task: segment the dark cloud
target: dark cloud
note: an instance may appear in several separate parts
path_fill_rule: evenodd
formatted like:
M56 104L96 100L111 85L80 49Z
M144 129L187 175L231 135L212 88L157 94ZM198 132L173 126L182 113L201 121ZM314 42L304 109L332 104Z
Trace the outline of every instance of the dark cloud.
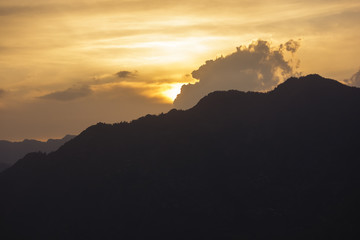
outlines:
M79 98L85 97L91 94L92 94L93 91L91 90L89 86L84 86L80 87L75 87L67 89L63 91L58 91L42 96L38 97L44 99L48 99L62 101L68 101L73 100Z
M65 90L57 91L41 96L38 98L44 99L48 99L62 101L68 101L73 100L91 95L91 94L95 92L91 89L91 86L97 86L110 83L115 83L120 81L119 78L131 78L136 77L137 73L137 71L132 72L128 71L121 71L113 75L102 78L99 78L95 77L90 81L86 81L82 83L82 86L77 86L69 88Z
M269 90L275 86L285 78L293 74L294 70L289 61L284 60L284 50L293 53L299 48L299 43L293 40L291 40L284 44L280 45L277 49L271 48L270 43L259 39L248 46L241 46L237 48L237 51L225 57L222 57L215 60L209 60L197 70L192 72L193 78L198 79L199 83L183 85L181 92L177 97L174 102L175 107L180 108L187 108L191 107L199 101L204 96L213 91L220 90L225 90L236 89L244 91L258 91Z
M128 78L135 77L137 75L137 71L133 72L127 71L121 71L115 74L120 78Z
M3 97L4 93L5 95L5 90L1 89L0 90L0 98Z
M350 79L345 79L344 82L348 85L359 87L360 87L360 70L354 74Z

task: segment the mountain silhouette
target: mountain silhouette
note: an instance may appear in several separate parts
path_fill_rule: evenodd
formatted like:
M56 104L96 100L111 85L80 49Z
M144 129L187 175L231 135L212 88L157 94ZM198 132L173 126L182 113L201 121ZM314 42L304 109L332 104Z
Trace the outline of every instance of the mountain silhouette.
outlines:
M52 153L31 153L0 174L0 231L1 239L236 239L358 239L360 166L359 155L360 89L344 85L334 80L326 79L318 75L289 79L268 93L231 91L210 93L191 109L184 111L174 109L165 114L145 116L129 123L108 124L100 123L90 127Z
M66 142L75 137L74 135L67 135L61 139L50 139L45 142L34 140L29 140L27 139L21 142L13 142L2 140L0 140L0 172L14 164L18 160L24 157L27 153L39 151L48 153L56 150L62 145Z

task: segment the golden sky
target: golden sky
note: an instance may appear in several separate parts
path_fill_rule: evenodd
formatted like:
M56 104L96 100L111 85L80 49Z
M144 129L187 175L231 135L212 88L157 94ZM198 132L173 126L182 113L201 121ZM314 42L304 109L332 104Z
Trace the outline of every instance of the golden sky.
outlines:
M209 60L228 56L236 51L236 47L250 45L261 38L274 49L292 39L301 45L297 52L283 52L285 60L300 61L299 67L290 73L304 74L315 73L339 80L349 79L359 70L360 64L360 2L356 0L335 1L331 0L308 0L302 1L282 0L268 1L216 0L180 1L158 0L16 0L0 0L0 139L19 140L26 138L44 139L78 133L90 125L99 122L116 122L133 119L148 113L165 112L174 107L172 101L184 83L194 83L199 80L191 78L191 73Z

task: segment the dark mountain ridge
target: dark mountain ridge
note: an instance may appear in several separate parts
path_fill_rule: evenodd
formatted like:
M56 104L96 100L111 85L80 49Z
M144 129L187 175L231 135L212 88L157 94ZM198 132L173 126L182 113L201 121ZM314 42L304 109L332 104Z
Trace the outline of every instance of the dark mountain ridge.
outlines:
M41 141L25 139L24 141L19 142L15 142L0 140L0 172L4 170L14 164L19 159L24 157L27 153L39 151L48 153L56 150L62 145L66 142L75 137L74 135L67 135L61 139L49 139L45 142Z
M0 203L0 232L9 238L40 239L142 239L149 237L180 239L326 239L350 238L357 235L359 191L359 153L360 89L346 86L333 80L321 78L318 74L299 78L291 78L270 92L263 93L231 91L211 93L191 109L184 111L174 109L165 114L145 116L129 123L125 122L111 125L102 123L92 126L51 154L30 153L0 175L0 188L2 192Z

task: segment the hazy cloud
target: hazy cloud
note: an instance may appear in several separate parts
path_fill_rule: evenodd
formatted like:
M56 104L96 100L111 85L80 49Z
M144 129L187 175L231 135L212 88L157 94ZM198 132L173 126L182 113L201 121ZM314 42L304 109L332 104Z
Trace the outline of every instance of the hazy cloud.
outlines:
M220 90L238 89L244 91L261 91L271 89L286 78L293 74L294 70L289 61L284 60L284 51L288 51L292 53L296 52L300 45L297 41L291 40L275 49L271 47L268 41L259 40L247 46L241 46L237 48L237 51L225 57L222 57L215 60L209 60L197 70L192 72L193 78L198 79L199 83L183 85L180 93L177 97L174 102L175 107L182 108L188 108L194 105L204 96L213 91Z
M345 79L344 82L345 84L353 86L360 87L360 70L354 74L350 79Z
M43 6L39 6L39 5L35 7L36 6L18 6L14 5L12 6L0 6L0 16L14 15L17 14L26 14L38 12L36 13L42 12Z
M132 72L128 71L121 71L115 74L120 78L128 78L135 77L137 75L137 71Z
M62 101L68 101L73 100L79 98L85 97L91 94L92 94L93 91L91 90L89 86L83 86L81 87L77 87L69 88L65 90L61 91L57 91L52 93L41 96L38 98L55 100Z
M17 140L27 138L56 138L62 136L67 133L78 134L89 126L101 122L113 123L123 121L129 121L148 114L157 114L168 111L172 108L172 104L160 102L155 99L151 99L146 96L139 94L138 89L120 86L112 86L111 88L98 90L94 89L92 94L86 97L86 101L55 101L30 101L17 107L13 114L2 114L0 120L0 139ZM95 88L95 85L90 88Z
M5 95L5 90L1 89L0 90L0 98L3 97L4 93Z

